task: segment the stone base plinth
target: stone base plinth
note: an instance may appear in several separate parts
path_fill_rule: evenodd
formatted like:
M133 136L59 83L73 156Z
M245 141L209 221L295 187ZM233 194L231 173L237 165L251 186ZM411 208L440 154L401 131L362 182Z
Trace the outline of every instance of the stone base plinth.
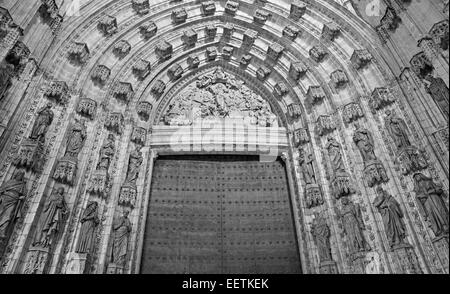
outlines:
M354 274L365 274L366 266L367 262L366 261L367 252L355 252L357 253L350 254L351 266L351 273Z
M321 262L319 266L319 273L322 274L338 274L338 270L337 265L335 261L324 261L326 262Z
M75 253L71 253L69 259L70 260L68 265L67 266L66 270L66 274L84 274L88 268L88 255L86 254Z
M124 272L124 267L118 265L114 263L110 263L108 266L107 270L107 274L123 274Z
M413 247L409 244L399 244L401 245L396 245L392 248L394 255L396 258L396 262L397 266L402 274L421 274L423 273L420 266L418 259Z
M29 249L29 250L27 254L26 261L25 266L24 264L23 274L45 274L46 272L46 268L47 262L49 258L50 253L48 247L34 246Z
M436 238L432 240L433 245L438 255L441 262L444 266L445 273L449 273L449 237L450 236L446 235L445 236L441 236Z

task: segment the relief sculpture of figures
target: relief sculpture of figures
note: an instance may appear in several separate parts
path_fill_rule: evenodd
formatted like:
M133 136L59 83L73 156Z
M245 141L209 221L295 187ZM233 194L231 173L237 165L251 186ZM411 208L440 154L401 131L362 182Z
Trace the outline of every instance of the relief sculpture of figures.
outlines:
M370 246L366 241L363 232L365 230L365 226L362 217L360 206L351 202L347 197L342 197L342 207L339 214L342 220L345 234L347 235L348 240L349 250L351 254L370 250Z
M32 129L32 131L30 135L30 139L41 141L45 141L45 136L49 127L53 121L54 117L54 113L51 109L53 104L49 103L45 107L38 111L38 114Z
M316 175L314 165L314 158L312 153L306 153L304 149L301 147L298 149L299 153L299 159L300 171L302 174L306 184L305 189L306 206L309 208L315 207L323 204L324 202L321 190L316 178Z
M404 216L399 204L395 198L387 193L383 188L379 187L377 189L377 196L373 204L378 210L382 217L383 222L387 238L391 247L393 247L405 244L406 234L406 229L405 224L403 218Z
M446 204L444 200L444 192L441 185L434 183L432 179L420 173L414 174L414 188L420 209L420 210L425 218L429 223L432 230L436 237L447 236L448 239L449 229L449 212Z
M364 164L364 179L367 186L372 187L379 184L388 182L390 180L387 176L386 171L383 165L377 158L375 154L375 144L374 139L370 131L362 127L357 123L355 123L356 129L353 136L353 140L359 150L363 160Z
M345 168L343 159L341 151L341 145L332 137L328 137L328 142L326 146L328 153L332 170L332 178L331 180L333 193L335 198L339 199L340 197L348 195L354 192L352 186L350 182L350 177Z
M38 245L44 247L51 247L59 236L62 231L66 218L68 212L68 208L65 199L65 192L63 187L54 190L51 195L43 211L43 216L41 225L39 228L35 237L34 245L37 246Z
M409 138L408 139L407 127L405 122L395 114L389 110L386 110L385 126L394 142L398 150L400 150L411 145Z
M0 188L0 260L2 255L2 254L12 230L17 220L21 217L23 204L27 193L26 188L25 173L22 171L18 171L11 180L5 182Z
M128 217L130 211L125 210L120 218L116 220L113 226L113 245L111 259L111 263L115 264L119 268L123 269L125 265L126 261L126 257L128 253L128 249L130 234L132 230L132 226L131 222Z
M96 228L100 222L98 215L98 203L94 201L90 201L88 205L84 212L81 221L81 227L78 242L76 249L77 254L78 253L88 254L92 253L93 246L95 241L95 234Z
M76 120L70 131L67 141L66 157L67 156L69 156L75 158L77 157L84 145L85 139L86 141L87 132L84 120Z

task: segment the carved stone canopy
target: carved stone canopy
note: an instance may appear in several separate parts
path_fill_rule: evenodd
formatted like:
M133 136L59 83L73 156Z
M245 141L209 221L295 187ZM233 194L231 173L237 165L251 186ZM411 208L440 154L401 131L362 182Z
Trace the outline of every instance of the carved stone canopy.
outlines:
M162 124L177 126L190 125L204 120L213 121L228 121L241 122L245 124L261 126L263 127L274 126L278 123L276 115L272 111L270 105L260 96L251 90L244 82L237 79L230 74L226 73L219 67L213 71L198 78L197 82L189 85L173 99L161 121Z
M148 39L156 35L158 29L156 25L153 21L150 21L140 26L140 32L145 39Z
M143 15L148 14L150 10L149 0L132 0L132 6L133 8L138 14Z
M328 54L325 48L321 45L315 45L310 49L309 54L311 58L312 59L316 62L318 63L322 62L327 55Z
M299 62L291 63L289 74L289 76L293 79L297 81L298 80L305 75L308 70L308 68L306 64L304 62L300 61Z
M202 4L202 12L204 16L209 16L214 15L216 10L216 6L214 2L215 1L203 1Z
M300 29L298 27L291 25L287 25L283 30L282 35L290 39L290 40L294 40L298 37L300 33Z
M322 102L326 97L326 96L325 92L321 86L310 86L308 89L307 93L307 97L308 97L312 104L318 104Z
M231 1L227 1L225 8L225 11L226 13L231 15L234 16L239 8L239 2L233 1L229 0Z
M307 5L305 2L297 0L294 0L291 5L290 12L290 18L291 18L296 21L297 21L306 13Z

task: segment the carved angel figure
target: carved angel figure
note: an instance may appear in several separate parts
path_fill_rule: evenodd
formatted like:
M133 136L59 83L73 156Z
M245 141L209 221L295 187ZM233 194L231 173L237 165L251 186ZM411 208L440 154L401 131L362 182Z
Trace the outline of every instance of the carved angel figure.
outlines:
M404 216L399 204L395 198L390 195L379 186L377 189L377 196L374 202L374 206L378 209L379 213L381 214L387 237L391 247L397 245L404 244L404 240L406 237L406 228L403 219Z
M406 123L399 117L389 110L386 110L386 117L384 121L385 127L393 140L396 146L399 150L403 148L411 145L408 136Z
M302 171L304 179L307 185L308 184L314 184L318 183L316 181L314 167L314 159L312 154L311 153L305 154L305 152L303 148L299 148L299 162L301 169L301 173Z
M353 136L353 140L359 149L362 156L363 160L365 163L377 159L374 150L374 140L371 134L368 130L361 127L357 124L355 124L356 128L356 130Z
M84 120L76 120L70 131L67 141L67 144L66 155L69 156L73 157L77 157L80 152L82 149L87 136L87 132Z
M45 137L47 131L52 122L54 117L54 113L51 109L52 105L50 103L45 106L45 107L38 111L37 117L34 124L30 137L30 139L43 141Z
M48 247L52 245L59 232L60 233L62 228L65 221L65 217L68 212L68 208L65 201L64 195L65 193L64 188L61 187L53 191L46 206L45 207L43 213L43 221L40 228L37 232L35 239L35 244L40 244L41 246Z
M98 217L98 203L92 200L88 205L83 214L83 216L80 222L82 223L77 247L76 250L77 253L90 253L93 248L94 243L95 239L95 230L100 221Z
M434 183L432 179L420 173L414 174L414 191L416 194L417 201L421 212L429 223L432 230L436 237L449 234L449 212L443 198L444 196L444 192L441 185Z
M25 175L23 171L20 171L16 173L12 179L4 183L0 188L0 238L7 238L8 232L12 225L14 225L16 220L21 216L21 211L23 203L26 193L26 183L24 177Z
M347 197L342 197L342 208L340 211L340 216L342 220L345 234L346 234L349 241L349 245L350 253L355 253L359 251L363 251L370 250L369 246L365 239L363 232L365 228L361 213L360 206L351 202Z

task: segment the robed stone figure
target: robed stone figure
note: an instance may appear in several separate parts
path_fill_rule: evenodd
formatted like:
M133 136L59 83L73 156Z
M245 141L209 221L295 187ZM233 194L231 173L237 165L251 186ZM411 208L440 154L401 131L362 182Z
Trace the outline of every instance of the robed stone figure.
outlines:
M403 219L404 216L399 204L395 198L390 195L379 186L377 189L377 197L375 198L374 205L378 210L382 217L383 222L387 237L391 247L398 245L405 244L406 232L406 228Z
M13 77L14 71L14 67L12 64L6 63L1 63L0 66L0 100L1 100L11 84L11 78Z
M12 179L4 183L0 188L0 240L8 238L8 234L11 228L15 223L17 219L21 217L21 212L24 200L26 196L26 188L25 175L23 171L19 171L14 175Z
M129 183L136 184L137 178L138 180L140 168L143 162L143 158L141 150L141 147L138 145L136 145L136 149L130 154L129 161L128 169L126 177L126 183Z
M408 137L407 128L406 123L399 117L389 110L387 110L386 113L385 123L385 127L393 140L398 150L400 150L411 145L410 141Z
M342 197L342 207L340 211L340 216L342 220L345 234L347 235L350 253L353 253L370 250L370 247L366 241L363 232L365 228L362 217L361 213L360 206L351 202L347 197Z
M43 213L42 222L40 227L37 231L37 236L36 234L34 245L39 245L45 247L50 247L62 231L66 219L66 215L68 212L68 208L65 199L65 192L64 188L60 187L52 192L48 201L44 208Z
M316 215L311 227L311 232L314 241L318 249L319 256L320 262L332 261L331 249L330 238L330 230L325 218L322 216Z
M107 139L105 143L102 147L100 153L100 157L99 162L97 168L97 170L108 170L115 152L115 139L114 135L110 134L109 134Z
M342 158L341 149L341 145L332 137L328 137L328 142L326 146L333 170L335 175L346 173L344 163Z
M45 107L38 111L37 117L34 123L30 137L30 139L41 141L44 141L46 133L47 133L49 127L53 121L54 117L54 113L51 109L52 105L50 103L45 106Z
M374 140L370 132L370 131L367 130L361 127L357 124L355 124L356 126L356 130L353 136L353 140L357 146L360 152L364 162L365 163L372 161L377 160L374 150L375 149Z
M427 177L421 173L414 174L414 191L419 205L419 209L430 225L430 226L436 237L438 237L449 234L449 212L445 202L444 201L444 192L441 186L433 182L431 178Z
M306 153L303 148L299 148L299 162L302 174L307 185L308 184L317 184L316 180L314 168L314 159L312 154L310 153L306 154Z
M443 113L445 117L448 121L449 117L450 106L449 101L449 89L445 82L442 78L435 78L429 74L425 79L425 80L428 85L426 87L427 92L430 94Z
M130 234L132 230L132 226L131 222L128 217L130 211L124 211L123 215L118 219L116 221L113 226L113 246L112 251L111 262L121 267L125 267L126 258L128 251L129 240Z
M81 221L81 226L78 244L76 248L76 253L81 253L90 254L93 248L95 240L95 232L96 228L100 222L98 216L98 203L94 201L90 201L88 205L83 214Z
M65 155L70 157L77 158L83 147L87 136L87 132L84 120L76 120L71 129L68 136L67 142L66 153Z

